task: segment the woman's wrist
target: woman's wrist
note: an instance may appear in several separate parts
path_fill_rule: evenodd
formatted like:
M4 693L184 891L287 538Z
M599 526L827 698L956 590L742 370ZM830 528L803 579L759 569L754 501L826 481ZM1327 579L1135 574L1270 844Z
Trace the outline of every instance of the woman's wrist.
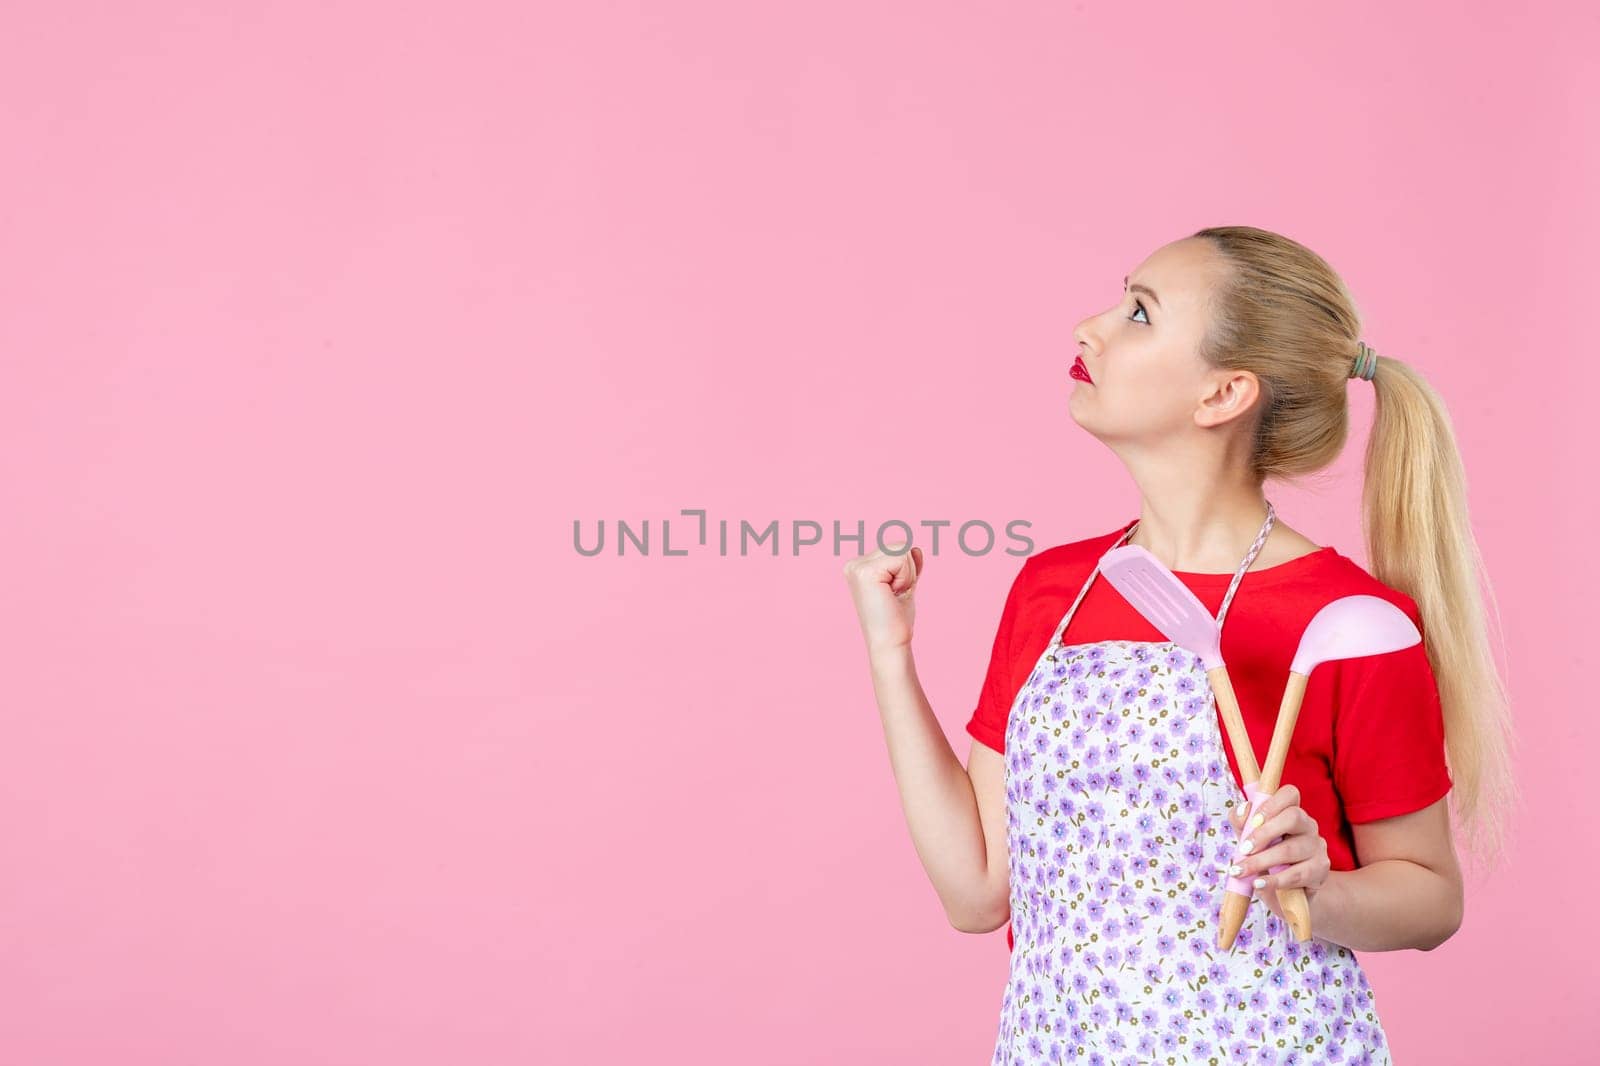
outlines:
M1347 913L1348 871L1330 870L1325 880L1314 893L1308 893L1307 900L1313 937L1341 944Z
M904 669L911 661L911 646L909 642L894 644L875 644L868 642L869 660L874 671L898 672Z

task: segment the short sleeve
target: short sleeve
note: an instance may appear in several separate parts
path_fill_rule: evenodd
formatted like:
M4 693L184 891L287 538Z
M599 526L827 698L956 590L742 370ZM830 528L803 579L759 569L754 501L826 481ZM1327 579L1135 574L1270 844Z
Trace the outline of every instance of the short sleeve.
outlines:
M1436 680L1423 642L1398 651L1338 661L1340 669L1333 735L1333 781L1348 823L1362 823L1421 810L1447 794L1452 785L1447 766L1442 709ZM1412 598L1402 595L1399 604L1421 631L1421 617Z
M989 662L977 704L966 726L967 733L999 753L1004 751L1004 739L1009 711L1015 696L1013 665L1013 635L1017 627L1017 616L1030 576L1031 557L1024 562L1013 582L1006 598L992 646Z

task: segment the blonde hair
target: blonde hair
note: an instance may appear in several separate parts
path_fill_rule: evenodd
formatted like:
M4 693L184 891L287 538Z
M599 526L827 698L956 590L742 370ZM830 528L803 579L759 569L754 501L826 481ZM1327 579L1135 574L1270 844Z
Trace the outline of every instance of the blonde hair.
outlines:
M1365 454L1363 524L1371 575L1414 599L1421 614L1425 648L1439 688L1452 783L1452 804L1472 854L1492 865L1504 845L1505 817L1517 797L1510 766L1513 737L1507 694L1492 654L1480 584L1492 604L1493 595L1468 516L1465 477L1450 418L1439 396L1415 369L1394 358L1378 354L1371 384L1377 394L1374 419ZM1210 242L1227 266L1210 297L1210 321L1200 354L1215 367L1253 372L1261 390L1251 462L1253 477L1294 482L1331 464L1342 450L1348 435L1350 374L1362 339L1359 313L1342 280L1322 257L1289 238L1253 226L1206 227L1192 235Z

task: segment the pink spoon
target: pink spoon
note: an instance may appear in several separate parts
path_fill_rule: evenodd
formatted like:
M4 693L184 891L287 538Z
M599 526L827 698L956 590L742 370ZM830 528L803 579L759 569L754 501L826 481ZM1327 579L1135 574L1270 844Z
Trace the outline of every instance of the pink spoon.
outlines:
M1420 643L1422 636L1405 612L1385 599L1369 595L1352 595L1330 601L1313 616L1303 633L1294 658L1267 755L1257 784L1261 798L1251 797L1251 812L1278 787L1310 673L1323 662L1392 652ZM1297 940L1303 942L1312 936L1308 901L1302 888L1297 886L1279 891L1279 902ZM1268 871L1276 874L1289 864L1277 864ZM1248 818L1240 835L1240 842L1249 830ZM1227 912L1225 906L1223 930L1228 931Z

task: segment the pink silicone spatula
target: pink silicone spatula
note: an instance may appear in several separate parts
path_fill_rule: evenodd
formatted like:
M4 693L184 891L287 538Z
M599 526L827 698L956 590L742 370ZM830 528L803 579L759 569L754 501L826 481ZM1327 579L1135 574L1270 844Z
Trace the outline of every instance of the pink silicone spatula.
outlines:
M1135 609L1171 641L1196 655L1204 666L1225 725L1247 796L1256 787L1260 772L1220 650L1220 629L1215 618L1192 591L1169 569L1142 546L1125 545L1106 552L1100 563L1101 572ZM1229 877L1219 925L1219 947L1230 947L1252 895L1251 883ZM1230 917L1235 922L1231 933L1224 933Z

